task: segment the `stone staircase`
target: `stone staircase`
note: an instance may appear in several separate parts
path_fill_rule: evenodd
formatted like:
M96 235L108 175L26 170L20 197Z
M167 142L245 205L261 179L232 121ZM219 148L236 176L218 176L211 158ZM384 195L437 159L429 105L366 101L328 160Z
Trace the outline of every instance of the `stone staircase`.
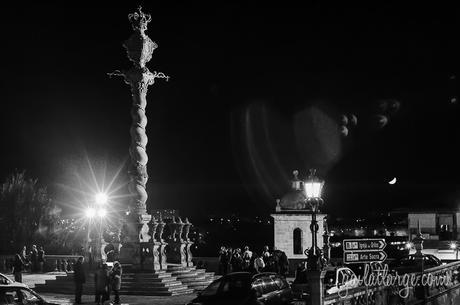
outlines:
M123 273L120 294L125 295L171 296L176 295L189 294L204 289L213 281L218 277L212 272L208 272L204 269L196 269L196 267L183 267L179 265L168 265L167 270L162 270L155 272L132 272L128 266ZM46 280L45 284L36 284L35 289L38 292L73 294L75 290L73 278L73 272L66 275L57 275L55 280ZM93 294L95 290L94 287L94 274L88 274L83 289L83 294Z
M198 291L202 290L208 286L211 282L218 278L218 277L214 275L214 272L208 272L204 269L196 269L196 266L190 267L184 267L176 265L168 265L166 272L170 273L172 276L177 278L177 280L188 286L188 288L195 290L193 291Z

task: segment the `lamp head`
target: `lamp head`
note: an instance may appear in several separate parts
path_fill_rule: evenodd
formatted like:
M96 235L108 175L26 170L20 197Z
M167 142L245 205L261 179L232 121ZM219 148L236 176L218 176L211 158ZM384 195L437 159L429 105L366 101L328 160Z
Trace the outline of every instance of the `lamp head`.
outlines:
M307 199L321 198L322 190L324 183L324 181L320 179L316 176L316 170L314 169L310 169L310 174L304 183L304 187L305 193Z

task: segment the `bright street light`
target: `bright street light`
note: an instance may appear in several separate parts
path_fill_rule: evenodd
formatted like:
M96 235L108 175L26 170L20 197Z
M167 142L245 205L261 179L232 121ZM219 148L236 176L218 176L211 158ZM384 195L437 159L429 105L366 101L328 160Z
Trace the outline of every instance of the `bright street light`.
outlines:
M107 210L102 208L97 210L97 215L102 218L106 216L107 212L105 211Z
M324 184L324 181L315 176L315 174L316 170L312 169L311 168L310 173L310 174L306 181L304 183L305 194L308 200L309 199L316 199L321 198L322 189Z
M96 215L96 210L93 208L88 208L85 210L85 214L87 216L85 217L92 218Z
M106 204L108 202L108 198L107 194L101 192L95 195L95 200L97 204L102 205Z
M450 248L456 252L456 260L458 260L459 247L458 246L456 242L451 242L450 247Z

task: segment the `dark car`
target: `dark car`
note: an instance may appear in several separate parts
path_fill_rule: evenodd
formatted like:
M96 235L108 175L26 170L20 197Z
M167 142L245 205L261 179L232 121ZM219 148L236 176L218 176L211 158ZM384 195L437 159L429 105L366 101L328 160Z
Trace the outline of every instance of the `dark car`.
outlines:
M248 272L235 272L224 276L212 283L206 288L193 300L187 305L206 305L217 304L221 305L258 304L272 305L291 304L293 299L291 289L289 284L283 276L275 273L266 273L252 274Z
M59 305L57 304L49 303L43 298L35 292L29 288L23 285L13 284L6 285L0 285L0 305L13 304L26 304L49 305Z
M396 272L399 274L409 273L420 272L422 271L420 266L415 255L416 254L411 254L397 260L391 264L389 268L391 272ZM423 268L424 270L442 265L443 264L441 260L435 256L430 254L423 254Z

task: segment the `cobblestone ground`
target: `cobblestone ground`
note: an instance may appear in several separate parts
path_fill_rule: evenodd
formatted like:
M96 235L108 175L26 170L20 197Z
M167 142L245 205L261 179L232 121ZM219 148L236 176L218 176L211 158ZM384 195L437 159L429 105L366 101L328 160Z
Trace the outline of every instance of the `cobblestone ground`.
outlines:
M122 305L135 305L175 305L186 304L195 297L194 293L189 295L177 296L165 297L143 296L120 296L121 302ZM64 295L44 293L43 292L42 296L49 302L57 304L66 305L74 304L74 295ZM82 300L83 304L94 304L94 296L83 295Z
M195 297L195 294L189 294L187 295L166 297L144 296L120 296L122 304L131 305L144 305L148 304L163 305L175 305L186 304ZM46 280L55 279L56 275L64 275L64 272L48 272L50 273L36 274L23 273L23 282L33 289L36 283L45 283ZM41 295L49 302L57 304L67 305L74 304L74 295L57 294L45 293L41 293ZM83 295L82 300L84 304L94 304L94 295ZM12 274L7 274L7 275L13 279Z

